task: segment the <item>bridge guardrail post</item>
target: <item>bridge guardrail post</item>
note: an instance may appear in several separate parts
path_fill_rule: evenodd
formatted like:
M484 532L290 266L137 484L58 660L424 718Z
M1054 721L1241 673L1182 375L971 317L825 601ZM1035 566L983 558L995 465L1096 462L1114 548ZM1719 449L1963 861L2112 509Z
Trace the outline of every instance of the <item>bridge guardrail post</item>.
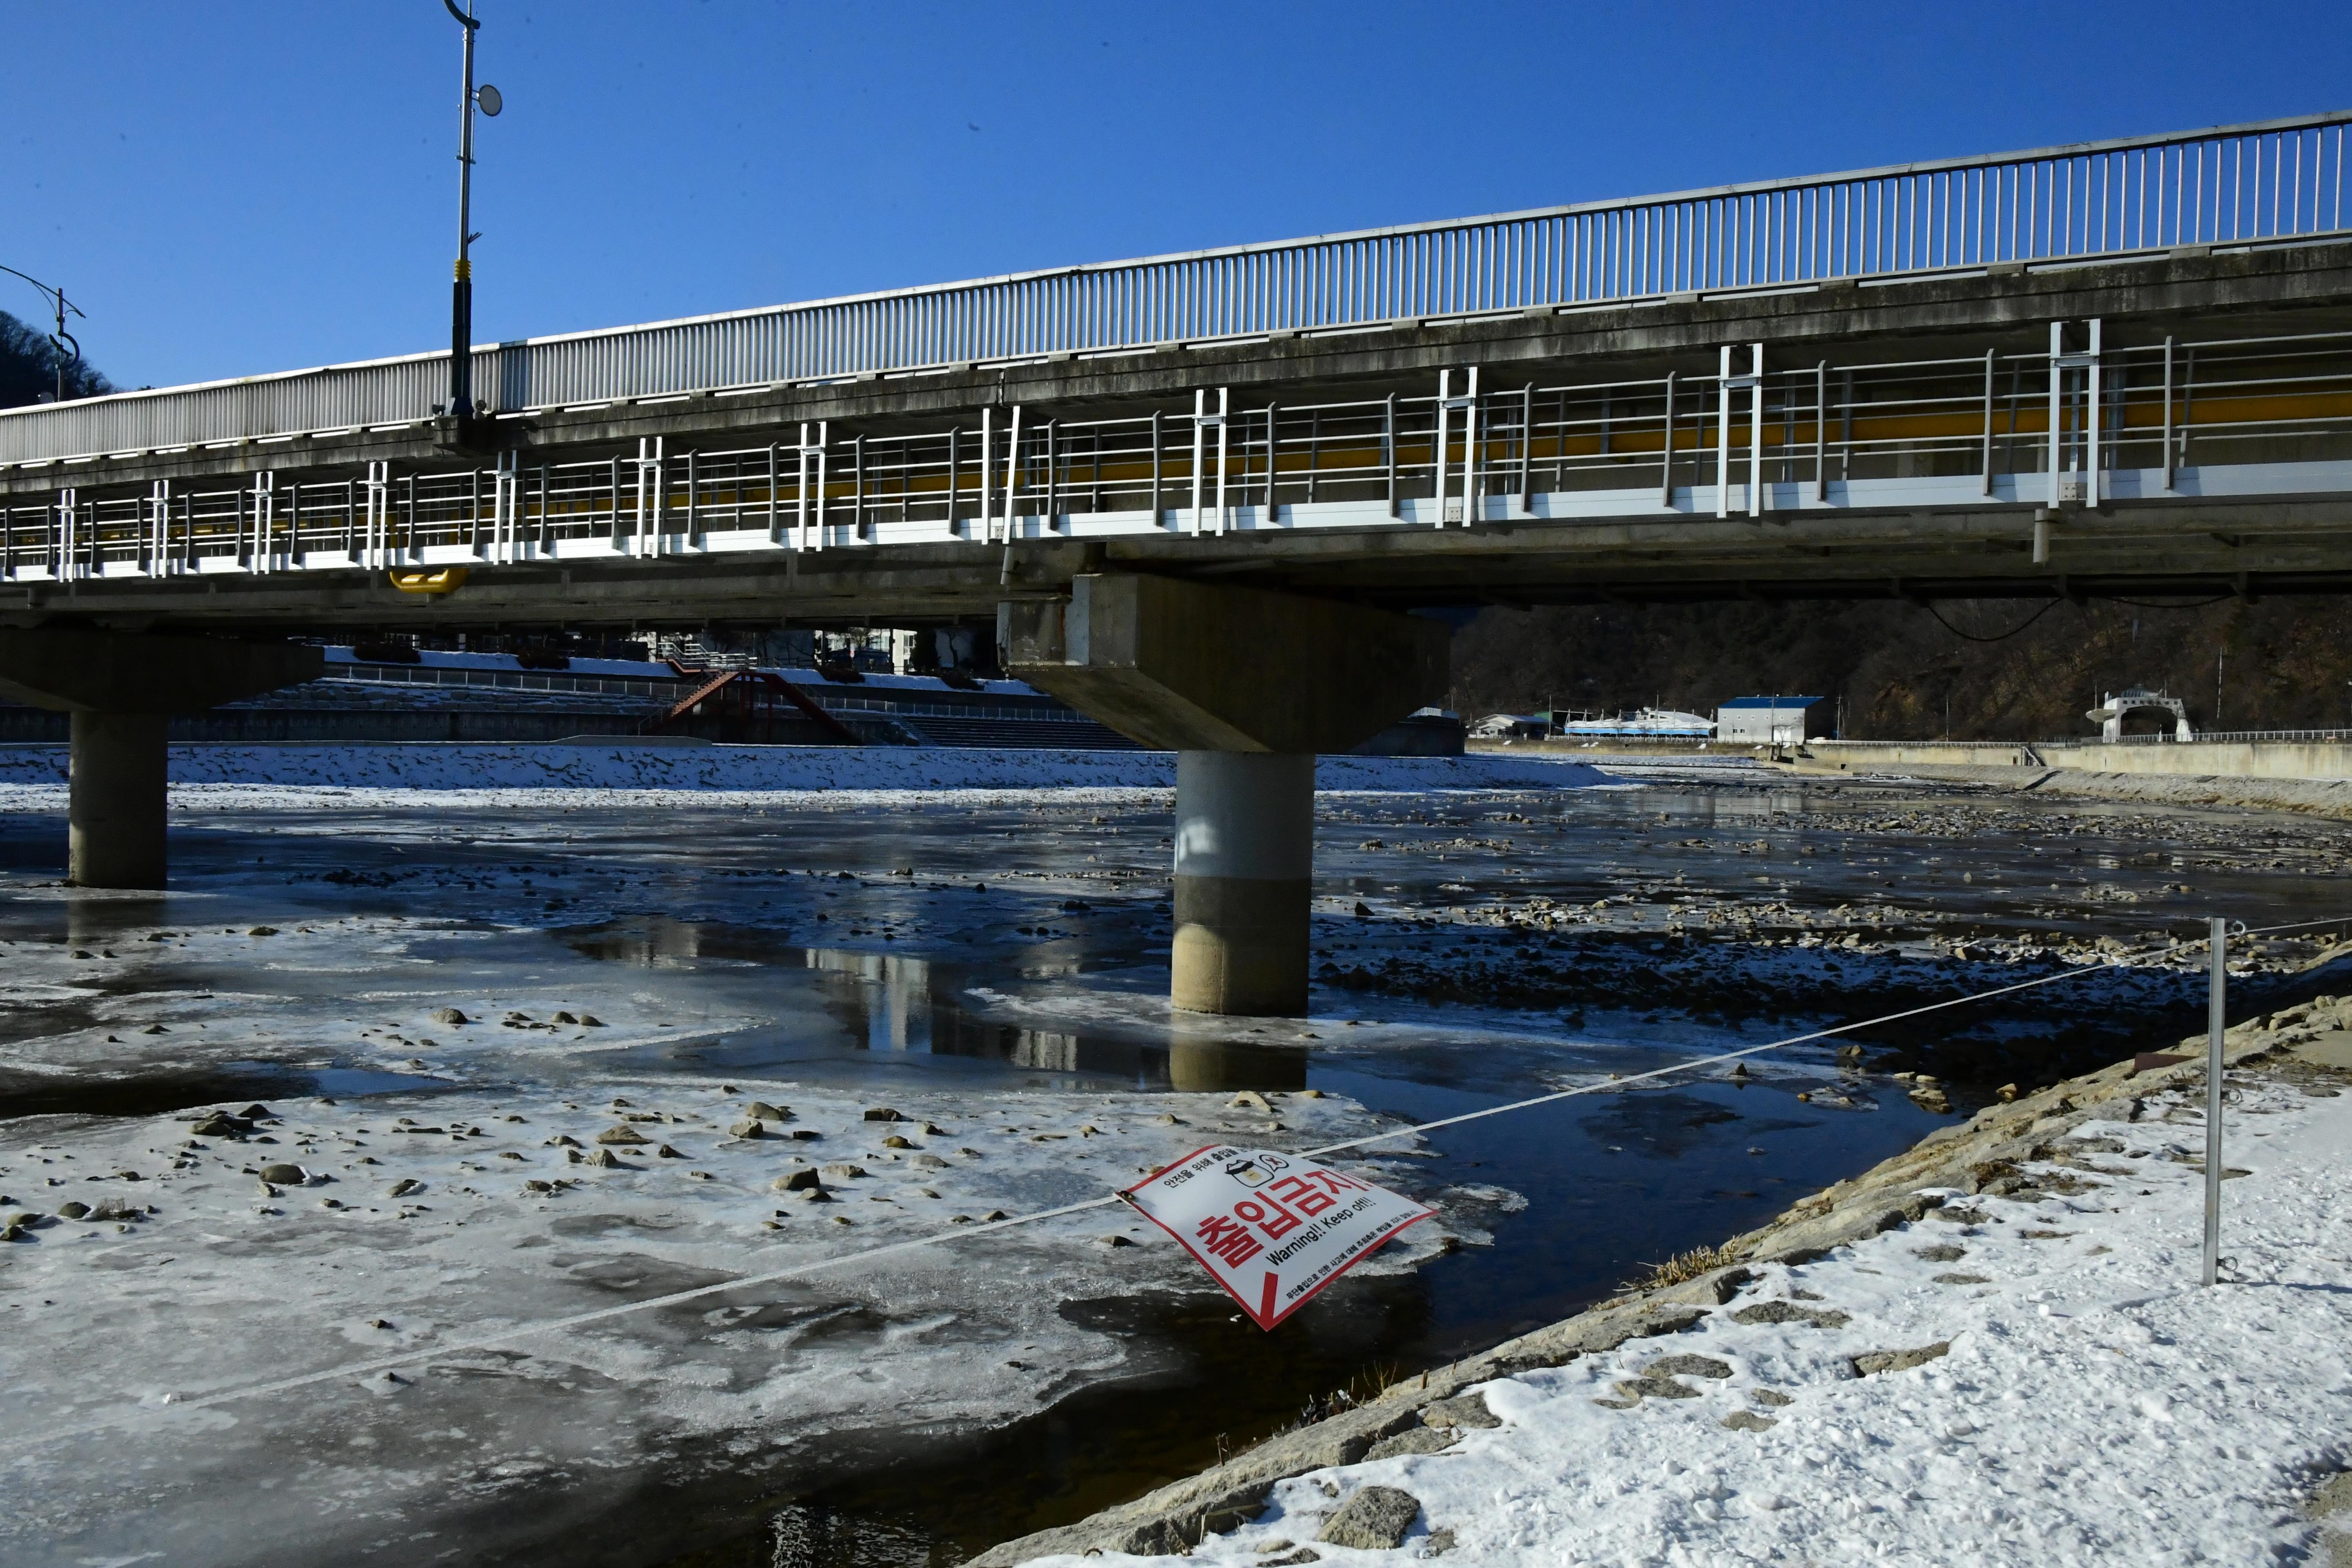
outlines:
M1269 402L1265 410L1266 445L1266 468L1264 485L1262 523L1271 525L1278 520L1278 505L1276 487L1278 465L1278 427L1279 407L1278 403Z
M1466 528L1475 521L1478 412L1478 367L1471 366L1465 373L1466 392L1457 396L1452 393L1452 369L1440 370L1433 458L1435 473L1433 526L1441 530L1446 526L1451 479L1450 447L1451 415L1458 410L1463 416L1462 523Z
M266 574L270 571L270 555L275 541L276 502L276 470L264 469L255 475L252 494L252 534L248 546L247 565L256 575Z
M1674 509L1674 484L1673 468L1675 447L1675 402L1678 373L1670 371L1665 378L1664 395L1664 440L1662 449L1660 507L1670 511Z
M1534 384L1531 380L1522 388L1519 424L1518 471L1517 478L1517 512L1521 517L1532 516L1533 484L1532 449L1534 425ZM1604 421L1603 451L1607 446L1606 426Z
M1156 531L1165 526L1162 489L1164 451L1162 412L1155 407L1150 416L1150 442L1151 446L1149 506L1151 528Z
M1061 469L1062 455L1058 436L1058 419L1046 419L1042 424L1038 433L1045 471L1041 532L1048 536L1059 532L1062 503Z
M864 503L866 488L865 437L862 433L850 437L851 480L852 500L850 525L850 539L852 542L863 542L866 537L866 525ZM689 453L689 466L694 459Z
M1982 410L1981 460L1981 494L1989 498L1993 494L1994 483L1993 451L1995 350L1988 348L1985 356Z
M1003 542L1008 546L1013 542L1017 528L1015 507L1018 490L1021 453L1023 405L1016 404L1012 406L1008 428L1008 441L1003 492Z
M2162 454L2161 460L2163 490L2168 494L2173 492L2176 469L2173 445L2174 412L2174 335L2167 334L2163 346L2163 403L2161 425Z
M778 493L779 480L779 443L771 442L766 450L766 522L769 543L773 546L782 544ZM949 509L952 521L952 500ZM952 461L950 470L952 485Z
M1190 495L1192 536L1202 534L1205 447L1208 431L1215 430L1214 532L1222 536L1226 531L1226 472L1229 450L1227 426L1230 406L1230 388L1217 388L1217 409L1213 415L1207 411L1207 389L1196 389Z
M828 421L816 424L817 437L814 445L809 441L809 424L801 423L797 450L798 476L796 490L795 549L803 552L823 547L824 521L825 449L829 433ZM812 496L812 468L814 483ZM811 543L812 531L816 543Z
M1765 395L1764 345L1760 342L1750 346L1750 369L1747 375L1735 375L1732 369L1734 350L1729 344L1722 346L1718 384L1717 517L1727 518L1730 515L1731 429L1736 393L1745 390L1750 395L1749 475L1747 484L1747 510L1750 518L1760 518L1764 511L1762 491L1762 437Z
M982 411L980 468L979 517L979 536L982 542L992 542L994 538L992 464L993 460L993 405L983 405Z
M373 570L389 565L391 544L391 491L388 461L370 461L364 486L363 552L361 564Z
M630 552L639 556L657 556L662 553L666 521L667 491L665 464L665 437L640 437L636 467L635 531Z
M142 547L142 570L147 576L159 577L166 574L167 566L170 501L170 480L158 479L152 483L145 511Z
M1387 512L1390 519L1396 520L1400 514L1400 506L1396 431L1396 394L1389 393L1384 399L1381 445Z
M511 563L520 557L520 469L519 450L510 448L499 454L493 493L493 559Z
M2064 347L2065 323L2053 321L2051 326L2049 386L2048 445L2049 506L2054 509L2066 504L2093 508L2100 505L2100 483L2101 319L2093 318L2085 323L2087 344L2084 352L2070 353ZM2067 413L2075 395L2069 384L2069 373L2081 373L2082 417L2074 424L2079 442L2081 476L2078 481L2068 480L2064 460L2076 443L2066 439Z

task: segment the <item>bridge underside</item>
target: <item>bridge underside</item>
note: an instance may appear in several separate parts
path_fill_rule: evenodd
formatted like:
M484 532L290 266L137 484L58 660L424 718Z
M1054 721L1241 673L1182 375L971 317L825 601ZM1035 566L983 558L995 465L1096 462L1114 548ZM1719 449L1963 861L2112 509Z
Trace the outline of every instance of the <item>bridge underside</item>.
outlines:
M464 432L434 421L0 466L0 622L247 632L737 624L908 624L992 615L1002 601L1066 595L1075 576L1108 570L1260 587L1385 607L1751 599L2247 595L2345 591L2352 571L2352 245L2342 241L1739 292L1365 328L508 414ZM441 594L401 591L393 574L441 574Z
M16 605L0 604L0 625L69 624L263 633L388 628L415 631L621 626L910 625L991 616L1003 601L1066 595L1075 575L1107 569L1275 589L1385 607L1818 600L2258 595L2352 592L2352 500L2315 496L2277 501L2065 510L2042 524L2043 559L2036 561L2035 507L1989 514L1932 511L1673 524L1502 522L1439 534L1366 528L1209 542L1186 540L1024 541L1012 545L902 546L890 560L767 558L503 565L472 574L457 593L402 593L379 571L351 571L340 582L289 574L191 578L137 585L89 581L25 586Z

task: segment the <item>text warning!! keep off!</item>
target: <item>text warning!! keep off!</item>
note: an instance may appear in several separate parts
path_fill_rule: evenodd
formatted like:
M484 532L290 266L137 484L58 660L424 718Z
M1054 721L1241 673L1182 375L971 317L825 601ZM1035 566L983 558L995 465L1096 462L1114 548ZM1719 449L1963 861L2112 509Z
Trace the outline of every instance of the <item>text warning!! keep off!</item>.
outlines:
M1120 1194L1173 1237L1232 1295L1261 1329L1271 1330L1349 1268L1405 1228L1435 1212L1297 1155L1219 1145L1195 1151Z

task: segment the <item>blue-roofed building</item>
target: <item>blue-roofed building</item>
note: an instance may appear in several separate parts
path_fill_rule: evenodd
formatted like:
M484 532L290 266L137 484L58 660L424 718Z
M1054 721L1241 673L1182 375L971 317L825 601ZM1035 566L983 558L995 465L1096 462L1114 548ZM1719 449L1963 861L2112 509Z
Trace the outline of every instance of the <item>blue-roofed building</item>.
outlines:
M1798 745L1811 739L1836 739L1834 700L1821 696L1777 695L1734 698L1718 705L1717 736L1718 742L1765 745Z

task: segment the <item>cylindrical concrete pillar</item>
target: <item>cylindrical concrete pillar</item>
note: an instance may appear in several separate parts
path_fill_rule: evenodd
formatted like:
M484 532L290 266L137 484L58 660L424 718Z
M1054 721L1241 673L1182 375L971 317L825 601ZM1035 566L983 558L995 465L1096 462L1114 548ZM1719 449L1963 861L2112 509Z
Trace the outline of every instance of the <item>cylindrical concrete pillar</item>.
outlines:
M156 714L77 711L70 716L69 883L86 888L162 889L166 885L166 717Z
M1309 754L1182 751L1178 757L1171 1001L1181 1011L1248 1016L1300 1016L1307 1006L1315 757Z

